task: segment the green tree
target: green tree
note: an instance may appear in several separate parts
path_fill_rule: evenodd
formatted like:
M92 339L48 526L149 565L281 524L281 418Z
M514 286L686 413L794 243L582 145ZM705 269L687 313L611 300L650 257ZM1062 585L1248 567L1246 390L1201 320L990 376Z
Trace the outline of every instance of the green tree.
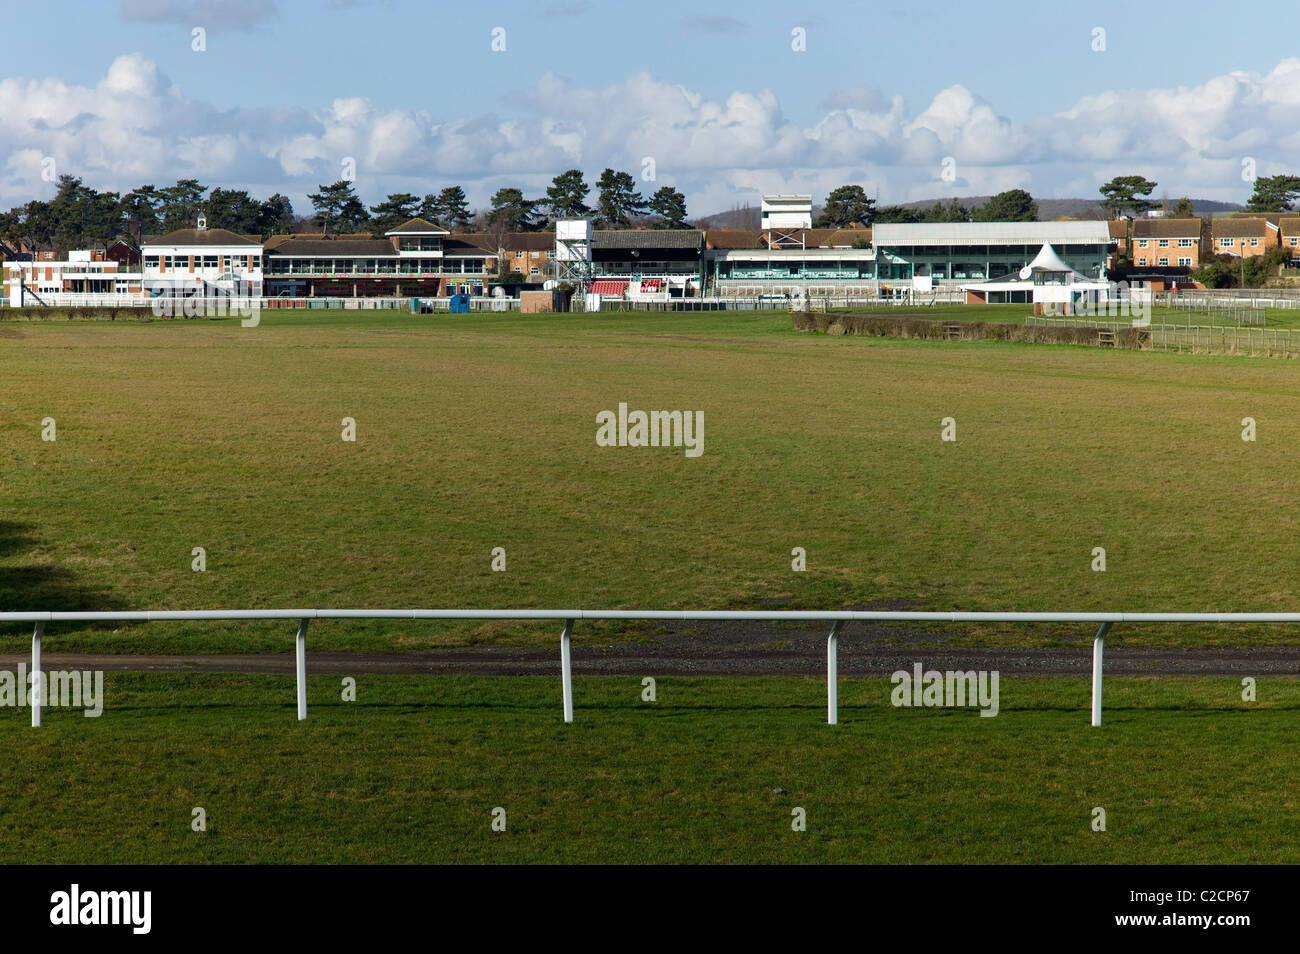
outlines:
M105 244L122 231L125 219L119 194L114 192L101 193L83 184L80 178L69 175L59 177L57 193L46 208L50 246L61 254L94 243Z
M370 221L365 206L356 195L351 180L340 180L332 184L319 186L320 192L307 196L312 203L315 214L312 221L322 227L325 234L329 233L331 226L338 232L356 231L364 227Z
M636 190L635 181L630 174L606 168L602 173L596 184L599 195L598 204L598 214L602 222L610 226L628 226L634 216L644 214L648 206L643 196Z
M649 211L662 219L656 227L666 229L683 229L688 227L685 220L687 215L686 200L684 194L672 186L664 186L657 190L651 198L649 204Z
M896 205L883 207L876 209L873 220L873 224L912 224L921 221L921 215L917 210Z
M1175 205L1172 213L1173 217L1180 218L1189 218L1195 216L1192 202L1187 196L1179 199Z
M1289 265L1291 257L1291 249L1282 247L1277 247L1262 255L1245 257L1241 264L1245 287L1263 287L1269 280L1278 277L1279 267Z
M276 193L259 205L257 217L257 230L264 238L277 234L287 234L292 232L294 223L294 212L290 199L282 194Z
M1139 215L1155 207L1155 203L1141 196L1149 196L1158 184L1139 175L1116 176L1098 189L1103 197L1100 204L1110 218L1118 218L1125 214Z
M1228 288L1236 285L1239 273L1239 266L1235 257L1224 254L1216 256L1211 259L1203 261L1189 274L1195 281L1209 288Z
M203 199L207 187L202 185L195 179L180 179L175 185L166 187L157 191L160 199L159 209L162 231L167 232L179 229L196 227L197 216L204 206Z
M419 209L419 216L433 223L443 225L450 229L465 229L469 224L471 217L464 190L459 186L452 186L443 189L438 195L426 195Z
M260 204L244 190L229 190L214 186L209 195L205 204L208 228L223 228L242 235L260 232L259 221Z
M966 222L970 221L971 214L969 209L960 203L958 199L954 198L946 203L941 201L934 204L927 209L920 220L927 222L947 223L952 222Z
M972 212L972 222L1035 221L1038 216L1038 206L1029 193L1020 189L1013 189L992 196L989 201Z
M489 226L503 227L507 230L513 232L530 230L535 224L535 209L538 200L527 200L518 188L501 188L493 195L486 219Z
M421 201L418 196L406 193L388 194L386 201L370 207L370 211L374 217L371 224L374 231L381 235L416 217Z
M817 223L821 227L843 228L855 224L870 225L876 214L874 199L869 198L860 185L843 185L833 190L828 194Z
M37 200L33 200L12 211L9 235L17 243L34 250L42 250L51 248L53 230L50 203Z
M120 208L126 229L135 238L137 246L141 243L143 236L156 233L162 225L157 211L161 201L155 187L151 184L142 186L121 197Z
M1254 191L1246 206L1246 211L1257 212L1291 211L1296 200L1300 195L1300 177L1289 175L1277 175L1268 177L1260 177L1255 180Z
M589 214L591 210L584 202L590 190L583 177L581 170L571 169L556 176L546 191L546 197L543 201L553 219L570 218L580 218Z

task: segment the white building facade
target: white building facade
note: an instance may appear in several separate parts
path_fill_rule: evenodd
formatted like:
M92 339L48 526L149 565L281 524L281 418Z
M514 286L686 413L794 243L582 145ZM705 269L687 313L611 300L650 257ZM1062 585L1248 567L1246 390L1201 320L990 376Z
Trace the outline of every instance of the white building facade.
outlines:
M205 297L236 296L261 297L263 287L263 245L259 236L245 236L220 228L208 229L204 216L199 216L197 228L177 230L160 236L147 237L142 244L143 283L146 293L153 297Z

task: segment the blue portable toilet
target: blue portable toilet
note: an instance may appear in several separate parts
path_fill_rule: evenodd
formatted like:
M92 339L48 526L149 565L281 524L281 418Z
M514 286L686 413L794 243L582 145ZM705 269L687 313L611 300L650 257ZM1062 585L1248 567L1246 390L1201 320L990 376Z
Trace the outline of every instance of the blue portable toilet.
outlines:
M463 293L451 296L449 304L450 312L454 314L465 314L469 312L469 296Z

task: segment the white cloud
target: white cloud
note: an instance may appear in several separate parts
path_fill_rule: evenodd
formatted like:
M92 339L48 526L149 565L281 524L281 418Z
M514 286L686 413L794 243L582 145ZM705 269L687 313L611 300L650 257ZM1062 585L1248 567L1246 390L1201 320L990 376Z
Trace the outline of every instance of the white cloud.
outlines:
M0 204L5 208L54 191L40 176L43 159L99 188L126 190L149 181L162 186L184 176L265 195L278 190L305 204L305 194L340 177L345 158L356 160L358 190L372 204L393 191L429 192L459 182L480 205L501 185L516 185L535 196L561 170L580 167L592 182L607 165L639 175L644 157L655 158L657 181L640 183L645 192L669 183L686 192L693 213L713 212L751 201L764 191L808 191L819 197L843 182L861 182L885 204L932 196L990 193L1021 186L1041 196L1094 194L1099 183L1116 174L1139 173L1160 181L1160 193L1241 200L1250 190L1240 177L1241 157L1254 157L1260 175L1297 170L1288 164L1300 146L1300 59L1286 59L1265 75L1239 71L1211 78L1198 86L1098 92L1060 113L1012 123L973 91L959 85L941 90L919 110L908 111L902 99L863 85L832 93L822 102L823 114L809 125L792 121L771 89L739 89L718 100L642 71L605 86L583 85L550 72L509 98L512 114L449 115L344 97L315 110L297 107L222 110L188 95L140 53L119 56L94 86L75 85L57 78L0 80ZM940 177L945 156L955 161L956 181Z

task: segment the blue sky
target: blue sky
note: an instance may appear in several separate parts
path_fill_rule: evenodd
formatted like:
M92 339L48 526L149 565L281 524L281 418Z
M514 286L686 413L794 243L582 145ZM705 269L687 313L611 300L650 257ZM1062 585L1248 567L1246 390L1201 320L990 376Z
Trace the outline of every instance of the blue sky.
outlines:
M556 173L577 164L593 179L606 164L636 172L651 157L657 174L644 185L682 187L694 212L713 212L770 190L823 192L842 181L861 181L884 202L1023 186L1043 197L1094 194L1096 176L1133 171L1158 179L1169 194L1243 200L1250 190L1239 169L1248 158L1262 175L1284 170L1294 151L1300 71L1278 70L1295 56L1295 3L1261 2L1235 13L1221 4L1192 4L1167 23L1130 4L933 3L921 6L887 2L628 3L567 0L491 3L336 0L133 0L65 3L5 5L0 83L0 158L9 168L0 203L7 206L50 190L31 164L46 157L99 188L123 188L195 174L206 182L285 192L301 203L318 181L333 181L344 158L355 159L358 189L370 202L398 189L421 193L459 181L477 205L504 183L535 193ZM492 51L493 29L504 28L505 52ZM206 50L191 49L195 27L205 29ZM791 49L796 27L806 34L806 50ZM953 158L958 176L944 179L942 159ZM1105 51L1095 50L1095 28L1105 30Z

